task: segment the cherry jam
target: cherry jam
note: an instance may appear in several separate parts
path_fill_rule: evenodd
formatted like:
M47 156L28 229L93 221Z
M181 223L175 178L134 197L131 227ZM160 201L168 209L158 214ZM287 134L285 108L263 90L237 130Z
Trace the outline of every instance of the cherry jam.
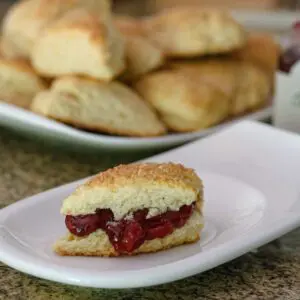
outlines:
M69 231L73 234L80 237L88 235L94 232L98 229L104 230L108 236L111 243L116 251L120 254L125 253L129 254L142 245L146 240L150 240L158 238L162 238L172 233L177 228L184 226L192 214L196 203L189 205L183 205L179 211L168 211L162 214L147 219L148 209L139 210L133 213L133 218L125 218L115 221L113 213L110 209L99 209L93 214L74 216L66 215L65 223Z
M290 35L288 43L289 44L283 53L280 58L279 67L282 72L289 73L294 64L298 62L300 59L300 22L296 22L293 26L292 34Z

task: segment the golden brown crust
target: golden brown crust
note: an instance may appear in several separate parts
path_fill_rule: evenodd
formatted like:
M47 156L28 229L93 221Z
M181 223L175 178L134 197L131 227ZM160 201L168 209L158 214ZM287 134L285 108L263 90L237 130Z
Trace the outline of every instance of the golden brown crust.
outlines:
M116 15L115 17L114 15L114 22L115 26L119 29L122 34L127 35L142 35L146 34L144 33L141 21L133 17L120 15Z
M5 65L11 67L12 67L26 73L36 75L35 71L34 70L30 64L28 60L22 58L8 59L7 59L0 57L0 63L1 65Z
M101 17L110 14L110 1L108 0L59 0L29 0L25 1L20 1L13 5L6 15L3 22L3 33L7 42L7 51L23 57L29 57L32 50L32 47L45 28L54 21L61 17L70 10L78 8L82 8L96 12Z
M89 32L90 36L93 41L98 41L102 44L105 40L108 34L105 25L104 27L102 22L98 22L101 20L97 14L80 8L67 12L64 17L59 20L55 22L55 24L48 29L48 32L53 32L62 30L73 31L73 30L78 31L85 31Z
M230 99L227 95L223 93L221 89L214 86L197 78L193 72L188 73L183 70L161 70L154 73L148 74L136 82L134 87L141 96L155 108L169 129L178 132L186 132L197 131L212 126L221 122L227 118L229 114Z
M189 75L193 76L196 80L200 82L204 81L218 89L222 90L222 92L230 98L232 98L237 84L236 68L238 67L237 62L226 57L220 58L210 58L190 60L177 60L169 62L169 67L175 69L179 70L181 72L185 72Z
M155 15L143 20L143 30L148 37L165 51L166 55L173 57L192 57L209 54L227 53L233 50L241 48L245 44L247 35L243 27L234 20L226 11L201 8L190 6L184 7L176 7L164 10Z
M275 42L275 41L272 35L261 33L251 33L248 38L246 45L238 51L234 51L231 55L233 57L240 60L252 62L263 70L272 75L276 70L278 66L279 58L281 52L281 48L279 44Z
M157 182L157 184L161 184L161 183L176 187L180 186L197 191L202 190L202 183L201 181L193 169L187 168L180 164L170 163L140 163L136 164L120 165L116 167L107 170L107 171L100 173L85 184L85 186L93 187L102 186L106 186L110 188L115 188L139 181L146 181Z

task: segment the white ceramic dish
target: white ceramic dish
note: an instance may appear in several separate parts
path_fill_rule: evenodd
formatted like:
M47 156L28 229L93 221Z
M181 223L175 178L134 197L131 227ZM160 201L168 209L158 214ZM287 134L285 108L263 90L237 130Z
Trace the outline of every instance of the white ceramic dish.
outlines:
M51 280L74 285L103 288L129 288L156 285L176 280L202 272L233 259L284 234L300 225L299 173L300 167L300 137L277 130L265 125L253 122L242 122L215 135L146 160L161 162L171 161L183 163L188 166L195 168L204 181L206 202L204 211L206 222L204 231L200 242L157 253L131 257L113 258L59 257L52 252L51 246L56 239L65 233L64 219L59 213L62 199L72 192L76 186L84 181L75 182L23 200L0 211L0 260L12 267L35 276Z
M95 133L88 132L54 121L17 107L0 101L0 125L22 132L31 137L35 136L42 139L46 142L49 141L67 145L76 146L86 148L104 150L151 150L162 149L179 145L208 135L238 120L228 122L208 129L193 133L177 134L170 134L162 137L146 138L135 138L111 136ZM272 108L268 107L239 119L240 120L253 120L264 121L271 117L272 113Z

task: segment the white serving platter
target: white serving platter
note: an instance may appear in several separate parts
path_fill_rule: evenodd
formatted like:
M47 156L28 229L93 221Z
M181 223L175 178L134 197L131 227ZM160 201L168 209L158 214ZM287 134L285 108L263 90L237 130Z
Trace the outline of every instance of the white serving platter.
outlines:
M147 138L122 137L105 135L100 133L93 133L81 130L44 117L18 107L0 101L0 125L14 130L30 137L36 137L43 140L44 143L51 142L68 146L76 146L87 149L124 151L129 150L158 150L179 145L210 134L224 128L230 124L242 120L254 120L263 121L269 119L272 114L272 108L271 106L232 121L218 125L208 129L192 133L176 134L171 134L159 137Z
M211 136L145 160L159 162L179 162L195 169L204 182L205 190L205 204L204 209L205 225L201 240L195 243L152 254L114 258L86 257L62 257L55 255L51 248L56 239L65 234L64 220L59 211L63 199L87 179L68 184L28 198L0 210L0 261L20 271L49 280L80 286L103 288L133 288L157 285L177 280L200 273L229 261L276 238L300 226L300 186L299 181L300 159L300 137L256 122L244 121Z

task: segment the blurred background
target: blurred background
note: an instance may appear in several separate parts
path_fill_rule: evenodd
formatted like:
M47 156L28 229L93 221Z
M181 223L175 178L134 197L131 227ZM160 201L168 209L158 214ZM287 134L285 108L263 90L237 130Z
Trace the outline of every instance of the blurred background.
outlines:
M120 12L123 13L129 12L136 15L147 14L167 7L171 7L175 5L200 5L208 7L215 7L235 9L252 10L271 10L275 11L282 10L295 10L299 8L299 1L295 0L115 0L115 9Z
M182 5L200 5L204 7L212 7L225 8L233 11L234 17L250 29L263 31L273 32L277 35L286 33L290 28L291 24L296 20L300 10L300 0L112 0L113 4L113 8L116 13L135 16L142 16L147 15L165 8ZM0 0L0 18L2 18L10 5L17 1L15 0Z
M254 10L266 11L267 10L275 11L290 10L300 10L300 0L113 0L114 4L114 10L120 13L130 14L135 15L144 15L167 7L171 7L175 5L200 5L208 7L216 7L233 9ZM7 7L17 1L13 0L0 0L0 6L2 15L7 8Z
M137 16L142 16L150 14L165 8L169 8L173 6L186 5L199 5L205 7L215 7L230 10L236 19L250 30L268 32L280 37L283 36L290 31L292 24L298 19L300 11L300 0L113 0L115 13Z

